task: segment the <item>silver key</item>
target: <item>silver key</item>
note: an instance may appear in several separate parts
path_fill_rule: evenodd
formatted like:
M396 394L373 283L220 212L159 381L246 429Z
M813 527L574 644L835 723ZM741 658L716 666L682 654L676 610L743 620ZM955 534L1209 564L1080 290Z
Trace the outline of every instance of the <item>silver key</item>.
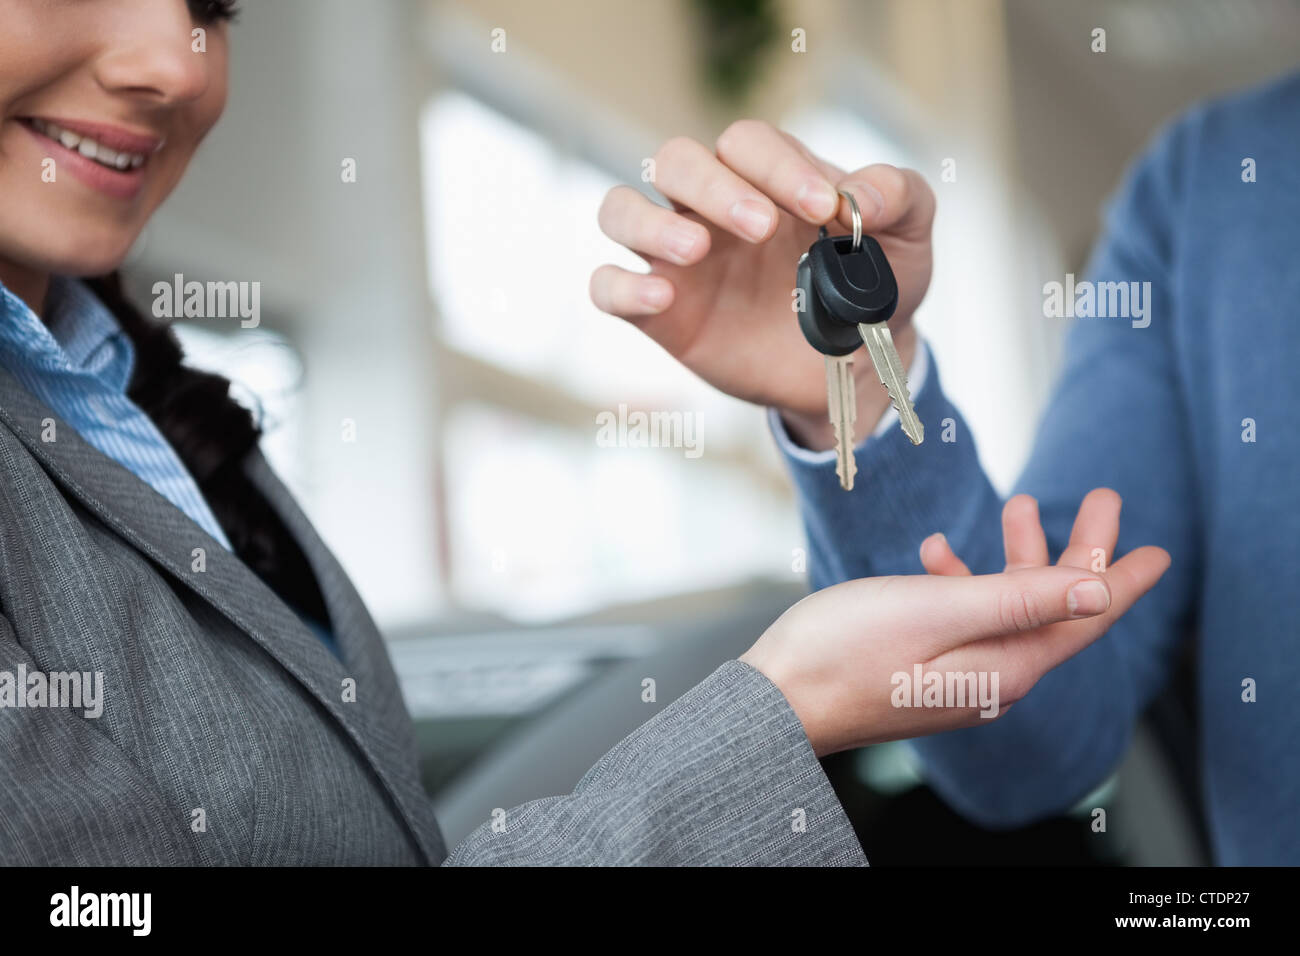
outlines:
M852 368L851 354L840 356L825 356L829 417L834 431L836 446L836 471L843 490L852 490L857 468L854 454L856 410L855 385Z
M916 414L908 389L907 378L887 324L881 322L872 324L859 324L858 329L864 341L876 371L898 413L902 430L914 445L922 444L924 436L923 426Z

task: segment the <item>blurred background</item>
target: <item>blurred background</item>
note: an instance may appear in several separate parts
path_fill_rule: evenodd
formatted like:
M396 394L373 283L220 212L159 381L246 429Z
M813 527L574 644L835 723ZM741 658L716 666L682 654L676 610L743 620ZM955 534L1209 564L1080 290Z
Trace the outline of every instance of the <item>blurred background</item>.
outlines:
M805 590L802 527L762 413L703 385L630 327L587 302L587 276L600 263L638 264L599 233L595 211L611 185L642 183L642 165L666 138L683 133L710 144L733 118L760 117L788 129L846 169L884 160L921 169L939 195L934 283L917 317L995 483L1006 490L1022 465L1057 367L1064 321L1042 318L1042 284L1082 270L1105 197L1156 127L1195 100L1245 86L1296 66L1300 4L1289 0L552 0L248 0L232 34L232 94L226 116L131 256L127 276L141 302L159 278L260 281L262 324L190 321L181 329L192 363L222 371L263 418L267 453L352 576L387 636L420 734L425 778L452 844L498 808L570 789L607 747L751 641ZM1016 833L984 834L949 813L920 781L904 746L841 754L825 763L874 864L995 862L1203 863L1189 712L1176 686L1153 710L1119 773L1085 804L1122 808L1105 834L1093 833L1083 812ZM621 409L688 414L700 448L607 448L597 441L597 416ZM1094 52L1094 29L1105 29L1105 52Z

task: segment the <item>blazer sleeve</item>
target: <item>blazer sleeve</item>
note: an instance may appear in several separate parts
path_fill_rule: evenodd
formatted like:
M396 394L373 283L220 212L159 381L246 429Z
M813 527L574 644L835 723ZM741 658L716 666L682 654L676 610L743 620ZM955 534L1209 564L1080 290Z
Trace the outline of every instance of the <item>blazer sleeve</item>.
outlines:
M777 687L757 669L733 659L622 740L585 774L572 794L542 799L496 813L454 850L443 865L867 865L860 844L811 747L802 725Z

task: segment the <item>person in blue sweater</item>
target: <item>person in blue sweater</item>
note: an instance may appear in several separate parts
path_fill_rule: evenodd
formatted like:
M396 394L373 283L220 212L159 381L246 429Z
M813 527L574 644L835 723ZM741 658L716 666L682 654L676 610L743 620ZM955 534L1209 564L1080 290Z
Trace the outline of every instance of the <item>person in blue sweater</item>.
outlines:
M1068 337L1065 364L1015 495L1004 504L983 472L959 411L947 399L933 357L910 323L929 283L935 195L917 172L876 164L847 173L816 157L797 139L759 120L730 125L713 148L679 137L657 154L656 188L675 204L669 211L626 186L610 191L600 211L601 228L650 263L647 275L604 265L591 276L592 301L607 312L629 319L700 376L731 395L768 406L797 490L810 542L811 584L818 589L850 578L910 572L957 575L1044 565L1062 551L1070 564L1124 513L1123 532L1101 544L1107 563L1141 543L1163 546L1173 560L1162 580L1099 640L1054 670L995 722L915 740L932 784L961 813L987 827L1017 826L1066 809L1106 778L1121 759L1140 713L1165 682L1186 642L1195 642L1203 798L1215 860L1222 864L1300 864L1300 507L1300 374L1300 76L1287 76L1266 86L1192 109L1163 130L1123 179L1086 273L1095 290L1112 281L1148 290L1140 317L1075 319ZM845 493L836 479L821 359L803 342L790 310L795 262L824 223L850 224L835 189L851 190L899 278L900 303L891 325L929 441L916 448L904 437L868 360L856 361L858 466L871 479ZM958 441L938 441L943 420L954 420Z

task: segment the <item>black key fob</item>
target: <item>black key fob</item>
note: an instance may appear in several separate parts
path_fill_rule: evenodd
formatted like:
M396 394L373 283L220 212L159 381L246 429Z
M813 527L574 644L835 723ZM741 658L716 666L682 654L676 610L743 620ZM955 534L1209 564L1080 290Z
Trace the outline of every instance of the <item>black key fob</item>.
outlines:
M897 283L882 249L872 237L863 235L859 247L854 251L852 235L829 237L823 228L821 235L799 261L796 280L801 293L803 309L798 312L800 326L808 342L818 351L833 356L849 354L861 346L863 341L856 325L885 322L894 314L898 298Z

